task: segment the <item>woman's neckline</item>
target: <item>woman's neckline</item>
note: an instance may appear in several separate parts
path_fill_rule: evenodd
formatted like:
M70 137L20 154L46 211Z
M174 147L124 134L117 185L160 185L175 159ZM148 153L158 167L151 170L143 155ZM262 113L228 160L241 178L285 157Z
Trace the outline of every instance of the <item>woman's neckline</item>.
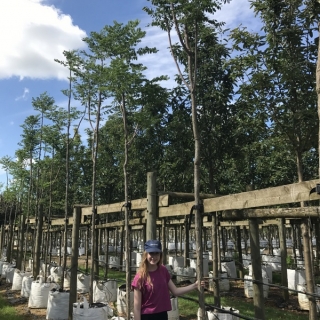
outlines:
M149 270L147 271L150 272L154 272L158 270L159 268L159 267L158 265L155 269Z

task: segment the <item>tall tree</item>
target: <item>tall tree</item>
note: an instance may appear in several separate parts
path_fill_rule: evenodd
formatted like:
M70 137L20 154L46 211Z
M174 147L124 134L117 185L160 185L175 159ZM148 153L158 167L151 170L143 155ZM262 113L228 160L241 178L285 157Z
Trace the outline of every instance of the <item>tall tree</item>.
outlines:
M64 216L65 214L64 237L64 249L63 270L66 271L67 255L67 240L68 231L67 233L68 221L69 200L70 178L69 166L70 160L70 138L71 116L72 86L74 78L73 73L78 73L79 61L78 56L73 52L63 51L66 61L61 61L57 60L55 61L63 65L68 68L69 74L68 80L69 84L68 89L62 92L67 96L68 100L67 110L66 127L66 135L65 148L66 152L65 157L65 208ZM61 284L63 289L64 277L64 272L63 274Z
M22 141L19 143L22 147L20 154L20 156L22 155L27 164L29 168L29 181L27 203L28 201L26 217L27 223L26 228L28 233L29 220L29 216L30 218L32 214L32 209L34 201L33 197L34 175L33 169L34 159L37 154L37 149L39 142L39 137L38 132L40 125L40 117L32 115L26 118L23 125L21 125L23 130L22 137ZM24 267L26 264L27 246L25 246L24 257ZM37 276L37 274L34 275Z
M194 142L194 190L195 204L193 208L195 215L195 222L197 249L198 253L197 258L197 276L199 283L199 291L200 319L205 318L205 311L203 289L200 285L200 280L203 274L202 249L202 222L201 215L200 186L201 144L198 120L197 85L198 66L199 64L198 53L199 41L201 41L201 31L208 23L213 29L220 25L210 16L217 10L221 8L221 4L226 1L196 0L173 0L169 2L164 0L149 0L154 7L144 9L152 18L152 24L167 32L171 53L173 57L182 82L189 90L191 101L192 127ZM178 39L178 44L173 44L171 33L174 28ZM184 63L184 67L186 71L186 76L184 75L179 63Z
M253 35L242 29L235 29L232 33L232 37L235 41L235 49L241 50L236 69L241 65L243 74L249 75L248 82L241 83L239 92L242 98L255 102L257 112L263 112L273 135L281 138L295 158L296 163L297 181L304 181L303 157L305 153L317 147L316 133L318 125L316 115L317 111L315 85L315 67L317 56L317 47L312 36L312 32L314 28L313 23L308 17L310 13L303 0L283 1L279 2L258 0L251 3L256 13L262 19L264 35Z

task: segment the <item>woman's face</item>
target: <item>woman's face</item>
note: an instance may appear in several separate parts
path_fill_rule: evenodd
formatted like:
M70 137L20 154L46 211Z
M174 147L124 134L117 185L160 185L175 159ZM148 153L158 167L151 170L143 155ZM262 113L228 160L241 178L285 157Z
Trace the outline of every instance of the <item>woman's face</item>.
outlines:
M160 252L150 252L152 253L147 253L147 261L148 261L150 265L157 265L159 263L160 259Z

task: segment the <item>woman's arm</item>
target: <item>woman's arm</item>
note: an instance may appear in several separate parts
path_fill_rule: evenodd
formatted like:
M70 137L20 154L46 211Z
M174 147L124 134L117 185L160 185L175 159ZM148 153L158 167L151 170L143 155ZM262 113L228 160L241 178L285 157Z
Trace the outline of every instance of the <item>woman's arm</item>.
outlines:
M134 319L137 320L141 320L141 302L142 300L141 295L141 291L135 288L134 291Z
M168 285L169 289L174 296L179 296L189 292L198 288L198 283L196 282L187 286L181 287L176 287L174 283L173 283L171 279L170 279L168 283ZM202 286L202 283L201 284Z

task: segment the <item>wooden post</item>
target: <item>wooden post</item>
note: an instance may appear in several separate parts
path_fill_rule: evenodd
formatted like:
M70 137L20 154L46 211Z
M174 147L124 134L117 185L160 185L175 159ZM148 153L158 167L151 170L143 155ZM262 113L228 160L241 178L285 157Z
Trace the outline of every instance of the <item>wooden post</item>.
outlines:
M0 228L0 257L1 257L3 253L4 239L4 234L5 232L4 225L1 225Z
M179 247L180 255L182 255L183 249L182 249L183 235L182 237L183 233L183 227L181 223L179 226L179 242L180 246Z
M109 251L109 244L110 230L108 227L106 230L106 242L105 249L106 247L105 252L105 274L104 272L105 278L107 278L108 270Z
M43 205L40 205L38 219L36 234L35 248L34 252L33 271L33 275L35 279L39 274L40 270L40 253L41 255L40 249L42 236L43 222Z
M315 286L314 281L312 261L310 245L310 232L308 223L308 219L303 219L301 223L301 234L303 242L304 253L305 271L306 279L307 293L311 293L314 294L315 292ZM307 296L309 300L309 319L312 320L317 319L317 308L315 298L312 296Z
M185 240L184 257L184 267L190 266L189 265L189 261L190 263L189 256L189 251L190 235L188 227L188 216L185 216L184 224L185 236Z
M238 226L236 227L237 235L237 249L238 253L239 271L239 278L243 278L243 263L242 254L241 237L241 231L240 226Z
M19 230L20 228L19 237L18 250L17 259L17 263L16 265L19 270L24 270L25 272L25 266L22 265L23 257L23 249L25 234L24 229L25 221L25 217L22 213L20 216L20 225ZM1 244L0 247L1 249Z
M293 249L293 257L295 266L297 266L297 253L296 255L297 247L297 238L296 233L297 233L296 229L297 229L295 224L292 223L291 225L292 227L293 232L292 233L293 247L292 251Z
M101 253L102 237L102 230L100 227L98 230L98 244L97 249L98 253L98 257L100 257ZM99 219L99 225L103 224L102 223L101 219Z
M200 286L200 282L203 277L203 260L202 237L202 230L203 226L202 213L201 207L198 203L194 208L193 210L195 218L195 226L196 248L197 257L196 262L196 270L198 285L198 297L200 312L198 319L202 320L202 319L207 319L205 310L204 293L204 288Z
M114 251L116 256L117 256L118 250L119 236L119 232L117 227L115 230L113 245L114 243Z
M49 261L52 261L52 245L53 239L52 241L53 234L54 233L50 231L49 234L49 238L48 243L49 241L48 246L49 244L48 251L49 249L48 254ZM49 229L51 228L49 224Z
M166 264L167 264L167 252L166 247L167 249L166 236L166 219L162 219L161 223L161 238L162 242L163 258L163 263Z
M76 286L77 280L78 261L79 253L79 232L81 217L81 207L75 207L73 211L73 217L72 240L72 247L71 264L70 287L69 307L68 320L72 320L73 316L73 303L77 302L77 284Z
M218 226L218 219L217 221L217 230L216 228L217 236L217 253L218 267L220 271L221 269L221 249L220 245L221 239L221 227Z
M297 228L297 243L299 255L300 260L301 259L303 259L303 253L302 240L301 242L302 236L302 230L301 228Z
M219 275L218 252L219 252L218 247L219 246L218 239L218 226L217 217L216 213L212 213L212 227L211 238L212 250L213 270L213 276L215 285L214 288L213 292L214 296L214 306L216 306L220 308L221 304L220 294L219 283L220 273Z
M94 246L94 250L91 250L91 258L92 258L94 262L93 264L94 268L94 272L95 278L92 280L97 280L99 276L99 261L98 250L99 238L98 233L98 229L96 229L95 230L94 235L95 235L93 240L92 238L92 246ZM97 222L96 224L95 222L95 228L96 228ZM95 212L95 214L97 218L97 214ZM93 300L93 295L92 298ZM96 212L96 209L95 210Z
M62 239L64 238L63 236L63 232L61 229L59 233L58 232L59 240L59 263L60 267L62 263Z
M89 241L89 232L90 227L88 224L86 231L86 258L85 265L86 273L88 273L89 263L89 248L90 250Z
M260 282L256 284L253 280L253 300L254 304L255 318L262 320L265 320L265 314L263 290L262 275L261 257L260 253L259 236L259 228L257 219L249 219L250 241L251 254L252 264L252 279Z
M125 235L124 227L121 227L120 230L120 248L119 265L119 270L122 270L123 264L123 255L124 243ZM127 252L127 260L126 262L129 266L131 263L131 253L129 252Z
M281 255L281 271L282 269L281 276L281 284L282 286L287 288L288 287L287 266L287 253L286 240L285 223L285 219L281 218L278 226L279 230L280 253ZM286 301L290 300L289 299L289 293L287 289L282 289L283 299Z
M315 274L318 275L319 275L320 267L320 219L318 218L316 218L315 221L315 229L316 247L316 257L315 270ZM0 247L1 249L1 245Z
M175 250L175 254L177 257L177 250L178 252L177 244L178 240L177 233L177 226L174 226L174 238Z
M225 259L226 245L226 229L222 227L220 227L221 232L220 233L221 237L222 251L223 259Z
M11 219L12 212L13 210L13 205L10 210L9 226L8 235L7 253L7 261L11 263L12 257L12 247L13 235L14 223Z
M156 179L156 173L154 172L148 172L147 175L147 203L146 224L146 236L147 240L154 239L156 238L156 230L157 208L158 207L157 200Z

